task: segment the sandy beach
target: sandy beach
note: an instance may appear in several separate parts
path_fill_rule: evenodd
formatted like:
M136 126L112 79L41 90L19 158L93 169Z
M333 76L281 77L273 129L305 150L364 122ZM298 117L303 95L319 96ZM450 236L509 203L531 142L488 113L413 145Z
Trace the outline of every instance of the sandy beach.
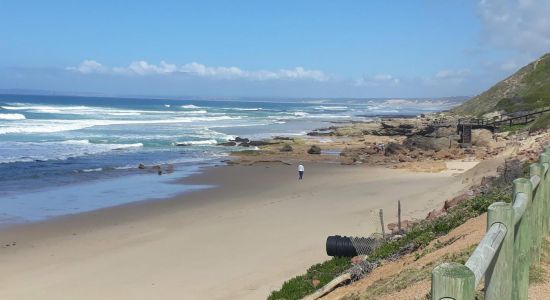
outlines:
M185 181L195 183L212 184L218 187L162 201L147 201L49 220L45 222L16 226L1 231L0 261L3 271L0 276L0 298L5 299L263 299L286 280L301 273L310 265L328 259L324 247L326 236L334 234L362 236L379 229L377 215L380 208L385 210L387 223L395 220L396 202L401 199L405 218L424 218L426 213L457 193L469 182L460 175L449 173L422 173L382 168L319 163L306 165L305 181L297 181L295 165L269 165L216 167Z

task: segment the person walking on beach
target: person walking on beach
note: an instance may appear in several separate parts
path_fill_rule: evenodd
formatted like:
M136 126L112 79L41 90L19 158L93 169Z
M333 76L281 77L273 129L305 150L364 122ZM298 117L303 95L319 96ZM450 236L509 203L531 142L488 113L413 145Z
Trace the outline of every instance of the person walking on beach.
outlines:
M298 167L299 179L300 180L304 179L303 178L305 168L304 167L301 163Z

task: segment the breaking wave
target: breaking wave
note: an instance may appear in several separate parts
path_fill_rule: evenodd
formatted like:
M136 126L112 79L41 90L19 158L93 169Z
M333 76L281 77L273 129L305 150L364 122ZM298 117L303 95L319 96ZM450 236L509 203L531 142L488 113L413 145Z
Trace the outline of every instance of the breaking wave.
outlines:
M23 120L27 118L22 114L14 113L12 114L0 114L0 120Z

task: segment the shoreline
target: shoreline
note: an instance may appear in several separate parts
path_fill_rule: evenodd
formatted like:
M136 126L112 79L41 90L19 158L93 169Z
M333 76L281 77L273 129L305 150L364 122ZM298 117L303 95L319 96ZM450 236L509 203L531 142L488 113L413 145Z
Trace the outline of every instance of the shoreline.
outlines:
M6 273L0 281L0 295L6 298L33 299L38 293L60 299L87 299L79 289L93 289L96 294L90 298L107 297L146 299L153 297L177 298L175 294L182 293L192 298L202 297L217 299L231 298L254 299L264 297L288 278L299 274L307 266L328 258L324 252L324 240L329 234L365 235L379 226L377 219L368 218L380 208L391 213L397 197L404 197L404 216L423 218L426 213L462 189L464 185L458 177L441 173L412 173L407 171L363 166L345 166L337 164L312 163L306 165L306 179L298 185L294 165L223 166L210 168L201 173L182 180L186 183L212 184L218 187L188 193L162 201L143 201L2 229L1 245ZM147 282L147 273L156 278L155 286L165 285L166 291L161 293ZM387 187L391 182L399 182L403 190L396 192ZM218 265L222 271L211 274L207 271L213 265ZM102 274L101 278L89 278L89 272ZM55 273L45 278L42 274L47 270ZM79 284L74 288L68 287L70 283ZM386 223L395 219L388 215ZM140 272L141 267L148 269L146 273ZM277 245L285 245L285 249L278 249ZM140 293L127 291L131 287ZM104 280L114 281L107 285Z

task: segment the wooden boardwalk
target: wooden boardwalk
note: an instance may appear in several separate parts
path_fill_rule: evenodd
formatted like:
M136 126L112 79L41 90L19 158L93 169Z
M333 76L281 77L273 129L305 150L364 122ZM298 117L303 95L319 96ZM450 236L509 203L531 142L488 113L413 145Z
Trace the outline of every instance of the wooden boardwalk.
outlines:
M535 120L543 114L547 112L550 112L550 108L545 108L535 111L534 111L519 115L505 115L501 116L498 120L490 119L463 119L459 120L458 124L460 125L464 124L471 125L473 129L480 128L485 128L490 130L495 131L500 127L505 126L522 125L527 124Z

